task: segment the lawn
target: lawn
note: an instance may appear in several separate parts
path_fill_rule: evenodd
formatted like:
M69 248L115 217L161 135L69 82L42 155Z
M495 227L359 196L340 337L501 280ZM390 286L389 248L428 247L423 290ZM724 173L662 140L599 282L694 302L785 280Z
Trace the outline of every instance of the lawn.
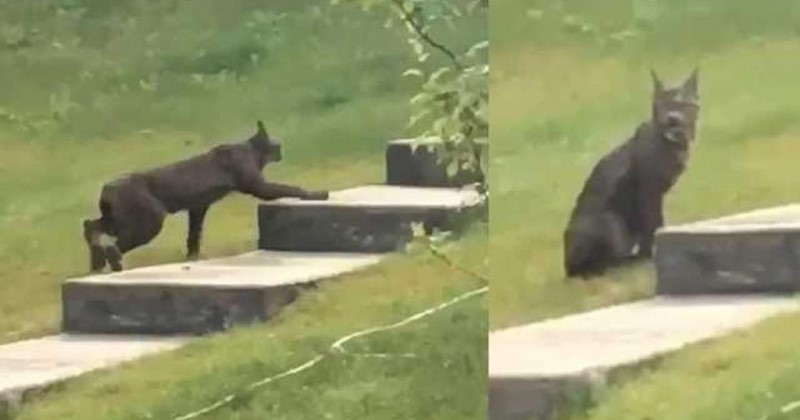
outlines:
M176 351L146 358L117 369L93 373L71 381L24 406L17 419L171 419L203 407L262 378L285 371L325 351L339 337L366 328L393 323L479 286L483 283L454 269L421 248L365 271L348 275L305 295L264 326L240 328L228 334L202 339ZM462 419L484 419L486 410L485 388L487 315L483 298L471 299L401 328L353 340L346 348L354 354L330 356L309 370L265 386L232 405L202 418L221 419L395 419L399 418ZM444 249L457 264L479 272L485 272L485 232L478 230ZM363 357L364 353L387 353L389 358Z
M756 328L710 343L698 345L669 357L645 371L637 373L635 379L616 383L600 395L599 404L586 412L573 416L571 420L610 420L623 419L674 420L787 420L800 418L800 382L798 378L800 371L800 341L794 333L800 320L800 314L782 316L765 321Z
M0 344L58 331L60 311L60 282L87 273L88 263L79 221L96 214L96 199L102 183L124 173L163 164L205 150L219 142L243 140L253 132L258 118L284 145L284 161L266 170L268 179L315 188L333 189L383 181L383 148L387 140L415 134L407 128L409 100L417 91L419 80L400 76L406 67L419 66L400 26L384 27L385 14L321 0L254 2L248 0L179 2L73 0L26 3L0 0L0 205ZM24 406L20 418L163 418L191 411L255 379L292 367L342 335L369 326L392 322L478 286L480 281L457 271L420 249L309 293L272 323L201 340L179 351L70 382ZM361 340L353 346L400 347L397 352L417 354L413 360L330 358L310 372L295 376L218 415L223 418L379 418L416 417L419 412L431 413L431 418L482 417L484 376L486 311L479 297L406 328ZM208 217L201 253L206 257L230 255L255 248L255 199L235 194L213 208ZM183 259L186 219L176 214L153 243L125 257L129 268ZM480 272L486 264L486 228L479 225L464 241L446 247L451 258ZM486 24L476 17L457 28L435 27L437 37L460 49L485 36ZM315 394L315 404L294 404ZM443 63L439 57L431 57L428 67Z
M800 69L800 4L781 0L757 2L735 0L669 1L534 1L522 6L516 0L493 1L490 22L492 29L492 180L490 329L496 329L653 295L653 267L651 261L612 271L589 282L567 280L563 273L561 236L575 199L592 166L607 151L629 137L637 123L649 117L651 86L648 71L652 66L671 84L683 80L696 64L700 66L701 109L698 136L687 171L666 199L667 224L677 223L798 201L800 190L795 183L800 145L800 84L795 80ZM790 315L763 323L754 329L715 342L698 345L615 381L590 408L575 415L574 419L787 419L800 417L798 410L780 414L780 409L800 397L795 334L799 315Z

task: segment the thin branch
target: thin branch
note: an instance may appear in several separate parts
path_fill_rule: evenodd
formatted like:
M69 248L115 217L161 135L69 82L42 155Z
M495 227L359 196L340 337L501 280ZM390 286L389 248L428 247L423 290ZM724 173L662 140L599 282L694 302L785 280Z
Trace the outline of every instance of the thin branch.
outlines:
M411 12L404 7L402 0L392 0L392 2L398 10L404 22L408 24L414 31L420 39L421 39L450 58L457 70L463 70L463 65L454 53L444 45L435 40L429 35L427 31L414 17Z
M489 278L484 275L468 269L461 266L453 261L445 254L440 250L433 246L429 244L428 248L431 253L440 260L453 269L469 276L479 280L487 284L489 283Z

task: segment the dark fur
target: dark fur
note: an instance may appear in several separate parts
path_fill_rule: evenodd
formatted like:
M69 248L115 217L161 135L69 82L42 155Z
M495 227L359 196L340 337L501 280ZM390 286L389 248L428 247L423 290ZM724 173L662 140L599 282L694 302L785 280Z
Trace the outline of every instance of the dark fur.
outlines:
M186 210L188 214L187 258L194 259L198 256L203 223L210 206L231 192L241 192L267 201L283 197L294 197L304 199L327 199L328 193L324 191L312 192L293 186L266 182L262 176L262 170L270 162L281 161L281 150L279 141L270 138L259 120L256 134L241 143L219 145L207 152L169 165L128 175L104 185L99 200L100 218L83 222L85 240L90 250L90 267L92 271L102 270L107 262L115 272L122 269L121 258L126 252L148 243L160 232L166 215Z
M698 73L696 69L681 87L666 89L653 71L654 92L651 120L640 125L632 137L603 157L594 167L579 196L564 235L566 275L586 277L602 273L606 269L625 261L652 256L654 232L664 224L663 199L684 171L689 155L689 148L695 136L695 129L699 110Z

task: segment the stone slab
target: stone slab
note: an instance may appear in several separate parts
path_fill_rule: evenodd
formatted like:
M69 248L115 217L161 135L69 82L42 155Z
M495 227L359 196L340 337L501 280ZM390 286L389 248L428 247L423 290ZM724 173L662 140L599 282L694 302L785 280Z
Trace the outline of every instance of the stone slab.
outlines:
M756 296L714 296L660 297L492 332L489 337L490 415L491 420L539 420L548 419L571 398L582 398L619 369L635 367L688 345L727 334L750 326L770 316L800 309L800 301L792 297Z
M440 138L431 137L420 139L399 139L388 142L385 155L386 184L391 185L432 187L455 187L468 185L482 181L482 175L479 171L471 170L462 170L449 178L446 171L446 164L440 161L444 145ZM482 141L478 143L480 155L487 153L488 142Z
M153 353L175 349L187 341L186 337L164 337L81 335L62 334L8 344L0 345L0 416L12 414L26 393L42 389L48 386L93 370L112 366Z
M326 251L378 253L400 251L413 237L412 224L422 223L428 233L436 229L458 230L477 214L485 211L485 199L475 188L439 188L369 185L332 192L327 201L306 201L295 199L282 199L259 204L259 248L272 250L318 252Z
M200 334L226 330L235 325L266 321L278 312L281 308L295 300L302 288L312 287L319 281L376 264L381 258L378 254L304 253L269 251L257 251L233 257L147 267L68 280L62 285L62 300L63 310L62 329L67 332L164 334L187 333Z
M755 293L783 293L800 291L800 205L790 205L753 211L720 218L664 228L656 234L655 264L657 277L656 293L668 295Z

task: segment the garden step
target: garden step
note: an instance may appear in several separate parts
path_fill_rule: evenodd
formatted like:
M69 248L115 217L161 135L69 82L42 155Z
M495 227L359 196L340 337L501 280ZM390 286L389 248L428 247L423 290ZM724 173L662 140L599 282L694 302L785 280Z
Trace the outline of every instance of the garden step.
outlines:
M480 172L475 170L460 170L452 176L448 176L446 165L440 159L443 155L444 144L441 139L434 137L418 139L399 139L388 142L385 156L386 184L391 185L431 187L457 187L482 182L482 176ZM480 154L486 156L488 143L484 140L477 142Z
M539 420L550 419L562 408L580 401L584 403L615 373L625 368L634 368L690 344L717 337L748 327L770 316L799 309L800 301L790 297L754 295L750 296L707 296L661 297L638 302L619 305L565 317L492 332L489 339L489 367L490 385L489 408L491 420Z
M85 335L62 334L8 344L0 345L0 418L10 417L17 410L20 403L27 393L45 388L53 384L96 369L113 366L149 354L174 349L183 344L187 339L183 337L164 337Z
M758 210L726 217L664 228L657 233L655 259L657 279L657 293L667 295L744 293L767 292L775 293L800 291L800 205L785 206Z
M317 252L323 251L379 253L403 250L414 237L413 226L416 222L424 226L429 234L433 229L458 230L478 214L484 214L485 204L483 196L474 188L436 188L378 185L369 185L331 192L329 200L321 201L307 201L296 199L283 199L261 203L258 211L259 233L259 249Z
M298 297L299 288L314 286L318 281L376 264L381 258L375 254L307 253L256 251L238 256L201 261L153 266L68 280L62 285L62 299L63 313L62 328L64 332L159 334L191 333L198 334L226 330L234 325L265 321Z

